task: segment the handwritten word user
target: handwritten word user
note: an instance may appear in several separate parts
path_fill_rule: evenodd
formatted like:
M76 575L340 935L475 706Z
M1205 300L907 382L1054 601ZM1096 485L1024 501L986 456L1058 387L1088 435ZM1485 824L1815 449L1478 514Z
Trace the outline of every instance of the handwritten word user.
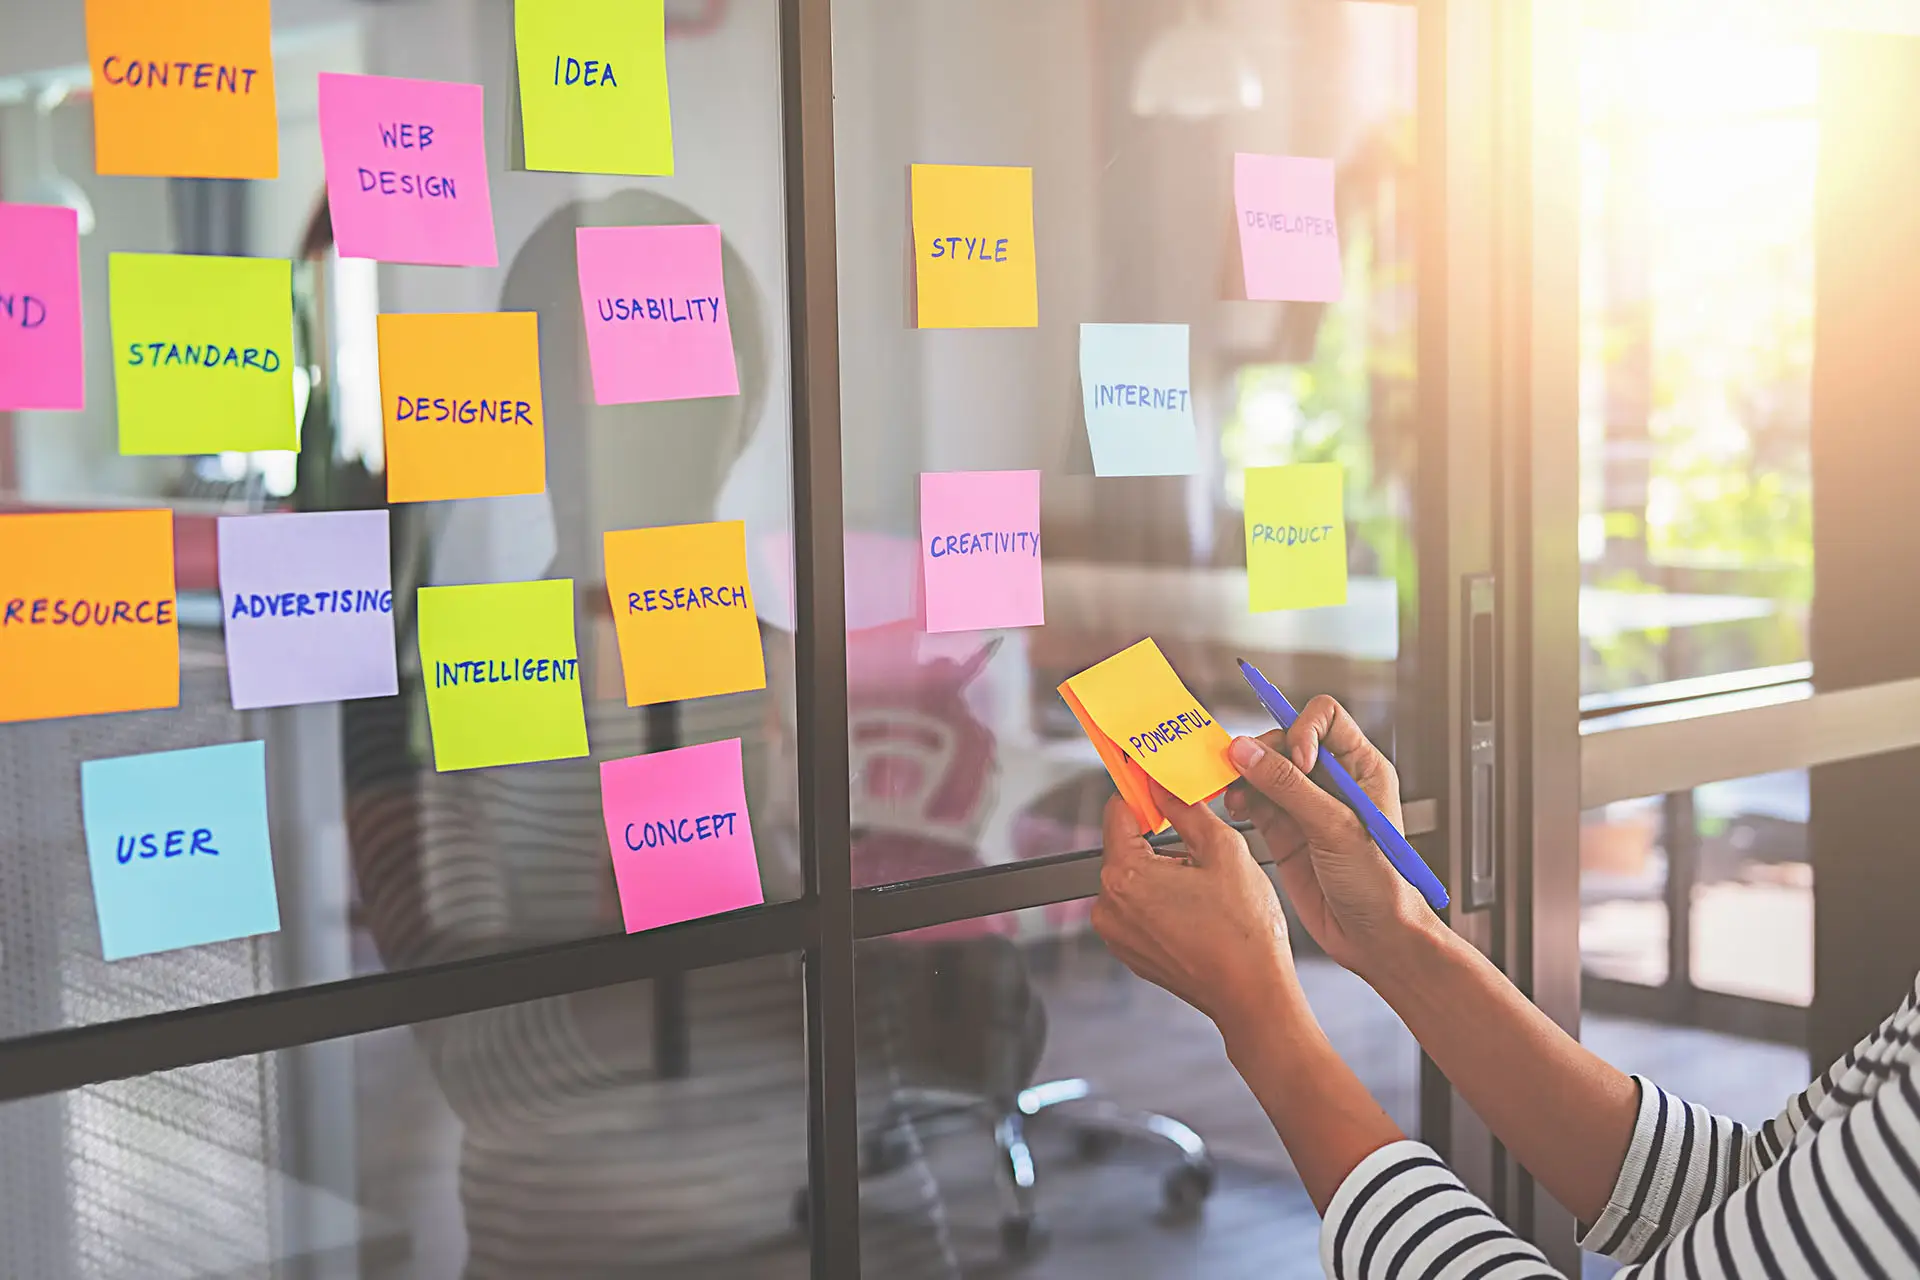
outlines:
M967 237L935 237L931 242L930 258L983 263L1005 263L1009 261L1009 238Z
M173 858L181 856L219 856L220 851L212 845L213 831L209 828L195 828L190 831L183 829L116 836L116 861L124 866L136 859Z

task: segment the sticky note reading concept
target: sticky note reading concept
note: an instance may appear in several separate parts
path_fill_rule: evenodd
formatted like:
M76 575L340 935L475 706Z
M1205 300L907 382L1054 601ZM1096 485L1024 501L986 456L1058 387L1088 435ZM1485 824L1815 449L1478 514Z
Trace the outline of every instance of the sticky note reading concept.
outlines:
M926 630L940 632L1042 625L1045 619L1040 536L1040 472L1029 470L928 473L921 474L921 522Z
M748 580L744 522L732 521L606 532L604 539L607 584L622 660L629 707L765 688L766 678L757 613Z
M576 230L578 272L596 404L616 404L737 395L739 384L724 287L722 241L719 227L705 224L588 228Z
M62 207L0 203L0 410L78 410L84 408L84 357L76 211Z
M436 770L443 771L583 756L588 752L574 622L573 581L559 580L421 588L418 594L418 636Z
M1188 326L1171 324L1081 324L1080 366L1085 418L1096 476L1187 475L1198 470L1199 446L1190 390Z
M529 312L457 314L382 314L377 319L389 502L411 502L544 492L547 481L536 313Z
M90 870L104 958L109 961L277 932L280 922L268 824L264 743L251 741L135 756L86 761L81 764L82 807Z
M665 52L665 0L517 0L513 7L518 88L525 167L533 170L634 175L673 175L674 159Z
M1032 327L1038 325L1037 280L1031 168L916 164L910 170L915 271L916 323L920 328Z
M1248 469L1245 474L1245 516L1250 607L1254 613L1345 604L1347 599L1348 577L1342 470L1336 463L1314 463Z
M728 740L605 762L601 766L603 807L625 926L629 933L762 903L764 899L745 796L740 739Z
M1334 164L1330 159L1238 153L1235 158L1234 186L1246 297L1250 300L1331 302L1341 297L1342 269L1336 216Z

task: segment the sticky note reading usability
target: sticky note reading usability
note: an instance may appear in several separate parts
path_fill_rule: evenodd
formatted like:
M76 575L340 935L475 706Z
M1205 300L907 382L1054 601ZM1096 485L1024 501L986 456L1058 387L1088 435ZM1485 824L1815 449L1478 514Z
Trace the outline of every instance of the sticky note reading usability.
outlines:
M737 395L739 385L724 288L722 242L719 227L701 224L586 228L576 230L578 271L595 399L601 405Z
M635 175L673 175L674 159L665 52L665 0L517 0L513 5L518 88L525 166L533 170Z
M1341 296L1342 268L1336 216L1334 164L1330 159L1238 153L1235 158L1235 194L1246 298L1253 300L1332 302Z
M605 762L601 766L603 807L625 926L629 933L759 904L764 900L745 796L740 739L728 740Z
M1081 324L1080 368L1085 418L1096 476L1187 475L1198 469L1199 447L1190 389L1188 326L1173 324Z
M926 628L930 633L1041 625L1045 621L1039 527L1040 475L1038 471L1004 471L921 473L921 522Z
M0 203L0 410L78 410L84 408L84 374L77 218L76 211L62 207Z
M1346 604L1348 581L1342 469L1335 463L1317 463L1247 469L1245 476L1245 516L1250 605L1252 613Z
M389 502L410 502L534 493L545 491L545 450L536 313L529 312L457 314L384 314L377 317Z
M588 750L574 624L574 582L564 579L509 583L423 588L418 592L418 637L436 770L443 771L584 756Z
M910 167L917 327L925 328L1036 327L1038 322L1036 259L1031 168L1007 167L916 164Z
M629 707L765 688L766 679L757 614L749 585L743 521L609 531L604 535L606 579L620 649Z

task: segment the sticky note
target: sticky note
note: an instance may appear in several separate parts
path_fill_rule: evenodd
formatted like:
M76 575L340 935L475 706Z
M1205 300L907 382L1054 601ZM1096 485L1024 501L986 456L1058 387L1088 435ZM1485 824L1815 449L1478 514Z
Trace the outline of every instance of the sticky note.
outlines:
M604 762L601 766L603 808L625 926L629 933L759 904L764 900L745 796L740 739L733 739Z
M1081 324L1080 366L1085 420L1096 476L1187 475L1198 470L1199 446L1190 388L1188 326L1175 324Z
M1247 469L1245 476L1245 518L1250 608L1254 613L1345 604L1347 599L1348 571L1341 468L1332 462Z
M393 695L398 692L389 546L389 514L385 509L221 517L217 523L218 563L231 700L238 710Z
M731 521L613 531L604 534L606 577L625 678L628 706L639 706L765 688L766 679L757 614L749 583L744 522Z
M289 260L191 255L112 253L109 258L110 313L120 452L127 455L208 454L229 451L292 450L299 448L293 389L291 266Z
M421 588L418 593L418 637L436 770L444 771L582 756L588 751L574 622L573 580L558 580Z
M1237 153L1234 182L1245 291L1248 300L1331 302L1341 297L1342 270L1335 202L1335 169L1331 159Z
M1036 259L1031 168L916 164L911 167L911 180L917 326L923 328L1033 327L1038 323Z
M389 502L409 502L536 493L545 491L546 464L536 312L458 314L382 314L377 321Z
M62 207L0 203L0 410L78 410L84 408L84 356L76 211Z
M481 85L323 72L318 75L318 111L330 217L341 256L426 265L495 266L498 260L488 178Z
M179 647L175 589L172 511L166 509L0 515L0 723L178 706L179 699Z
M738 395L739 386L724 286L721 232L718 227L705 224L586 228L576 230L578 270L595 402L617 404Z
M1039 471L922 472L920 491L925 616L929 633L1042 625L1044 610L1039 524Z
M1170 825L1153 802L1145 779L1150 777L1171 794L1190 804L1198 804L1220 793L1239 776L1225 755L1230 738L1178 677L1155 642L1149 637L1069 679L1057 688L1101 756L1121 794L1144 830L1159 831Z
M103 956L109 961L278 932L280 923L268 821L264 743L249 741L150 754L85 761L81 765L82 814Z
M532 170L635 175L672 175L675 168L666 66L664 0L519 0L513 5L518 89L525 166Z
M92 84L95 164L98 174L247 179L277 178L278 136L269 0L85 0L85 23Z

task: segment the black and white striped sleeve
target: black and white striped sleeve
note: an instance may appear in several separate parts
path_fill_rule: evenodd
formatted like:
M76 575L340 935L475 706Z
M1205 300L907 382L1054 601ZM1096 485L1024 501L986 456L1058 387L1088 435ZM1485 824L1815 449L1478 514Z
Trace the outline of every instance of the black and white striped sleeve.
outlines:
M1562 1280L1537 1249L1515 1236L1455 1175L1430 1147L1411 1140L1387 1144L1364 1159L1345 1179L1328 1208L1321 1233L1321 1259L1325 1274L1338 1280L1384 1280L1388 1277L1424 1277L1430 1280Z

